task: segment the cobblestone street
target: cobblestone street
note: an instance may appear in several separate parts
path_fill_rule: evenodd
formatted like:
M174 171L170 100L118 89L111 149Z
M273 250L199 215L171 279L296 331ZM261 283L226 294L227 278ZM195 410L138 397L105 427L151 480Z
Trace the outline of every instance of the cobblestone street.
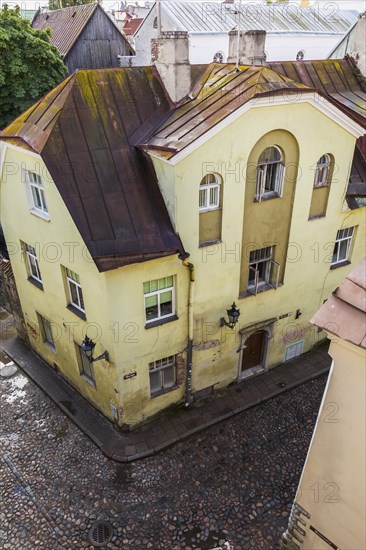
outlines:
M306 454L325 383L325 377L312 381L218 425L149 459L125 465L109 461L34 384L18 371L14 377L1 381L1 512L0 545L5 549L16 549L93 548L88 538L89 529L96 520L106 520L113 525L113 536L107 548L164 550L230 548L236 550L277 548L280 536L286 527L290 508Z

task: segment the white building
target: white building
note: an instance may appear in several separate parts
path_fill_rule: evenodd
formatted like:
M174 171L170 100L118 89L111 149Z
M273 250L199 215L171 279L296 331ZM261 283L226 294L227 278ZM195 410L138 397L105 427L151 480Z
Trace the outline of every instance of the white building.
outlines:
M357 20L358 12L351 10L340 10L334 3L332 9L327 6L322 7L318 4L310 8L302 8L294 3L274 5L255 4L242 2L240 10L238 3L222 2L185 2L161 1L161 31L188 31L190 40L189 59L192 64L211 63L213 60L227 62L229 43L228 32L239 27L241 31L258 30L265 30L267 34L265 52L267 60L324 59L344 35ZM138 64L145 65L151 64L151 39L157 37L159 21L156 4L154 4L136 32L134 36Z

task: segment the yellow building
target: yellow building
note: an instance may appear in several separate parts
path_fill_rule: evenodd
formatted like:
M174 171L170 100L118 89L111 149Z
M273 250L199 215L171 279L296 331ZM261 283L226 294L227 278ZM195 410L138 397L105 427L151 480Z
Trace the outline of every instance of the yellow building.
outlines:
M366 478L365 474L366 388L366 257L352 271L310 321L327 332L330 342L329 353L333 360L331 370L323 398L317 422L299 485L289 522L289 526L283 538L282 550L323 550L332 548L362 550L366 549Z
M133 427L170 406L208 394L231 383L262 372L311 349L325 336L309 326L309 319L344 277L348 264L359 260L364 253L365 218L361 200L351 208L345 204L356 140L363 134L358 112L338 106L323 93L263 67L211 64L188 82L191 95L177 105L172 103L155 67L76 72L5 129L0 136L1 219L31 347L110 419L125 427ZM234 328L228 326L226 311L234 301L241 314ZM92 362L87 357L85 336L95 343ZM354 87L360 86L346 63L343 68Z

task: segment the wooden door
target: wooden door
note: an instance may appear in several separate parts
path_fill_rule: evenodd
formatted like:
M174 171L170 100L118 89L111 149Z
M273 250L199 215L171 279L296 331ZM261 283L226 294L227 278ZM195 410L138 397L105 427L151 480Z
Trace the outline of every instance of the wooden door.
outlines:
M243 371L259 365L262 363L264 355L265 331L258 331L249 336L245 342L243 351L242 356L242 361L241 370Z

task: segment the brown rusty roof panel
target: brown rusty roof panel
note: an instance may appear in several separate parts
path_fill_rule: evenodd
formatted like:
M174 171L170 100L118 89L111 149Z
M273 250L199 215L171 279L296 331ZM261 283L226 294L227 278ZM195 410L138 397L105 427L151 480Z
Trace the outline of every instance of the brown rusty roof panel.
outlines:
M66 56L94 12L98 5L97 3L89 3L65 8L48 12L38 12L32 22L32 28L43 30L50 28L52 32L51 39L51 44L55 46L63 56Z
M193 98L178 106L168 119L142 147L148 149L162 148L161 154L165 157L172 156L186 147L254 97L265 96L269 94L288 93L298 93L312 91L308 87L276 73L268 68L252 66L240 66L237 72L233 64L213 64L208 65L206 72L192 92ZM167 148L173 149L167 156Z
M35 145L35 150L41 154L77 227L100 270L112 269L135 262L139 262L184 251L181 242L174 231L149 158L130 143L131 139L148 120L151 127L169 113L172 107L155 69L151 67L77 71L69 80L70 84L47 96L33 108L32 112L21 116L0 135L0 139L23 139ZM47 139L43 134L47 127Z
M300 61L271 62L266 65L271 69L292 79L314 88L324 93L332 100L345 112L360 124L365 126L366 112L366 80L360 73L350 58L340 60Z

